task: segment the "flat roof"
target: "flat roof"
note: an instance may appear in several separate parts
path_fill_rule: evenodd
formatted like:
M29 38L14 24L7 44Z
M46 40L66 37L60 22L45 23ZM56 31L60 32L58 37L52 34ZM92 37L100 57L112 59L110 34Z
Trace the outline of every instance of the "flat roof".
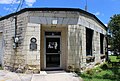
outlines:
M9 15L4 16L0 18L0 21L8 18L12 16L18 15L27 11L75 11L85 14L94 18L95 19L107 30L107 27L94 15L88 12L78 8L25 8L17 12L9 14Z

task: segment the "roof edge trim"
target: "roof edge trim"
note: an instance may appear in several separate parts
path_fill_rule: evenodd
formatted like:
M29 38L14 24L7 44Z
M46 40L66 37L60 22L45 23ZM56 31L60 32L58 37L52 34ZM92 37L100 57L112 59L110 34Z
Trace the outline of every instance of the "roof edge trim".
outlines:
M78 8L25 8L17 12L9 14L0 18L0 21L6 19L7 19L12 16L18 15L27 11L75 11L85 14L94 18L105 28L106 31L107 29L107 27L94 15L88 12Z

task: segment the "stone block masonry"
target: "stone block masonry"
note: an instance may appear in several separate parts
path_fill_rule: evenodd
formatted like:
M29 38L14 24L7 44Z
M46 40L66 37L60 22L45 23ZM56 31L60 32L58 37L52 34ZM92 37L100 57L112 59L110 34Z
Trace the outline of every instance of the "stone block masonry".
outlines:
M60 60L61 64L59 68L67 70L69 66L73 66L75 70L76 69L81 69L86 68L92 65L93 67L96 63L104 61L104 59L99 58L105 54L106 41L105 36L107 32L105 27L100 21L99 22L95 16L87 12L79 10L77 12L76 9L71 10L71 9L67 11L63 9L63 10L56 9L55 11L51 10L37 10L35 9L31 10L24 9L27 11L22 10L16 13L9 16L7 16L3 19L0 18L0 32L2 33L3 37L3 67L8 70L18 72L24 72L28 73L39 72L42 68L42 70L46 69L46 58L45 54L46 49L45 46L46 41L45 36L45 32L59 32L62 34L59 36L61 41L60 42L61 55ZM87 43L86 34L87 29L89 29L93 31L93 38L91 38L92 42L90 51L92 52L92 56L87 56L87 50L86 52L87 46L86 48ZM101 46L100 48L101 43L100 38L101 33L103 36L103 54L100 54ZM18 47L14 49L13 47L14 41L15 36L19 38L18 43L17 42ZM87 59L89 59L93 58L94 56L94 61L92 62L87 63ZM17 29L15 29L15 15L17 18ZM52 22L56 20L56 24ZM52 37L56 37L53 34ZM31 41L32 37L33 39L31 43ZM16 35L15 34L16 31Z

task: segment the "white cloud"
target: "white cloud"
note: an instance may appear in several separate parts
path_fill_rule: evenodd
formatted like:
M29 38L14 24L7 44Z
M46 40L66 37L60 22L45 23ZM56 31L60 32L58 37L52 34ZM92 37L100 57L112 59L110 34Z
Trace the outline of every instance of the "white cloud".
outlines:
M0 4L12 4L10 3L15 4L17 4L21 1L19 0L0 0ZM37 0L25 0L25 3L26 5L31 7L36 1Z
M106 28L108 25L109 24L105 24Z
M31 7L36 1L37 0L25 0L26 4Z
M11 3L15 4L21 2L18 0L0 0L0 4L11 4Z
M8 11L9 9L10 8L4 7L3 9Z
M96 12L96 13L93 14L97 16L100 15L100 12Z
M3 9L9 12L12 12L16 10L16 8L12 8L4 7Z

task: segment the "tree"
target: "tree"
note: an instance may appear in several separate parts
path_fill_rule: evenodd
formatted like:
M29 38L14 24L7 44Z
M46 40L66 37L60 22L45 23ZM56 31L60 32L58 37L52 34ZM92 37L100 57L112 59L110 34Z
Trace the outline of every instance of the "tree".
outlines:
M116 14L112 16L110 22L109 20L108 26L111 31L112 35L109 39L109 42L111 45L112 50L117 54L119 53L120 55L120 14Z

